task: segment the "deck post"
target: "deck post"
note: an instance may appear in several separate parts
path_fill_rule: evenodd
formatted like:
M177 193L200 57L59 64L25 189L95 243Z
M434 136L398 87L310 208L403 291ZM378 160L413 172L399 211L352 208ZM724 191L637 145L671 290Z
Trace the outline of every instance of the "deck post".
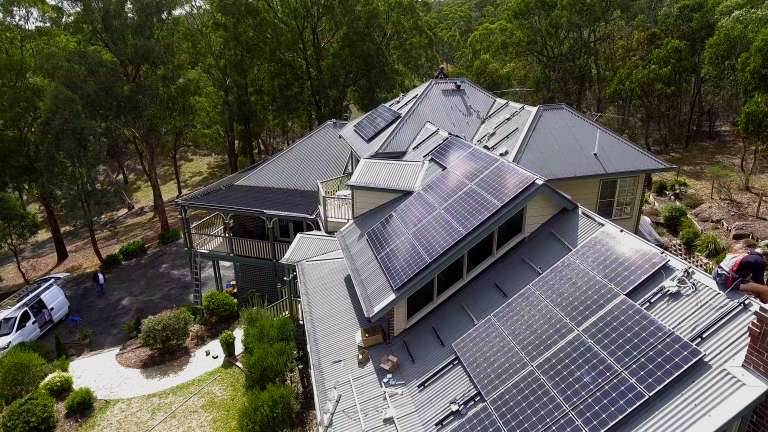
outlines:
M232 226L232 214L228 213L224 217L223 223L224 225L224 231L225 239L227 247L227 253L230 255L234 253L233 243L231 230Z

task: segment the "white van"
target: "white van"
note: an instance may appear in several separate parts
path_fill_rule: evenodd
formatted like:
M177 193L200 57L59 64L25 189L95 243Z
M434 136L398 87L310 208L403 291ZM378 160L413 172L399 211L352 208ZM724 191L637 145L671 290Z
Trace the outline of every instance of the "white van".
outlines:
M70 304L58 282L69 274L60 273L47 276L37 280L13 294L0 304L0 351L5 351L18 343L35 340L56 323L66 318L69 312Z

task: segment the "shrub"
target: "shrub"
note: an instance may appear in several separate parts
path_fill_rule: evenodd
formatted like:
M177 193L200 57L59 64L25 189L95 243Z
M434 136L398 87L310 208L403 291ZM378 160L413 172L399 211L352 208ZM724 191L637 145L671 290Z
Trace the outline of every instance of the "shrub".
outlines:
M176 228L173 228L165 232L161 232L158 237L160 244L165 245L173 243L177 241L181 238L181 234L180 230Z
M0 359L0 397L7 403L23 397L36 389L48 373L48 366L46 362L38 353L21 348L13 348Z
M54 399L45 393L38 391L17 400L7 407L3 413L2 420L2 432L50 432L56 430L56 418L54 408Z
M54 355L53 351L50 346L47 345L38 340L31 341L21 342L14 346L8 351L21 351L32 352L37 354L44 359L53 359Z
M726 247L716 235L711 233L707 233L700 236L696 243L695 249L699 253L707 258L714 259L726 251Z
M294 390L286 385L271 385L262 391L249 393L243 403L238 413L238 427L240 431L257 432L268 432L289 430L294 426L299 410L299 404Z
M202 300L202 306L206 317L214 321L223 321L237 316L237 302L233 297L226 293L216 290L212 290L205 293Z
M125 245L121 246L117 253L122 259L124 261L128 261L134 259L143 254L147 252L147 248L145 243L141 240L136 240L123 244Z
M162 313L148 317L142 321L139 339L143 345L153 349L168 350L183 346L188 336L190 327L192 323L192 316L186 311L182 309L163 311Z
M123 260L119 253L113 253L104 257L104 260L101 265L101 269L104 271L108 271L120 266L122 264Z
M652 183L652 190L654 194L658 195L662 195L669 190L669 185L667 181L663 179L657 179L659 180L654 180Z
M189 338L197 343L205 341L207 337L207 331L205 327L199 324L191 324L189 331Z
M72 390L73 386L73 378L70 373L57 371L52 373L45 378L39 387L41 390L53 397L58 397Z
M249 346L252 346L258 343L276 343L281 342L294 343L296 339L296 328L294 323L289 317L280 317L276 318L263 309L259 308L246 309L241 314L241 319L244 329L244 347L247 352Z
M700 196L696 194L692 193L687 193L683 196L682 201L683 205L690 209L695 209L704 204L705 200Z
M122 325L122 329L131 337L136 337L140 334L141 328L142 319L138 314L134 318Z
M68 372L68 370L70 362L68 358L66 358L62 357L53 361L51 364L51 369L54 371Z
M663 207L661 214L663 222L666 228L674 233L678 232L680 225L687 217L687 210L683 205L677 204L671 204Z
M219 340L225 357L230 357L230 358L235 356L235 336L232 331L226 329L220 336Z
M81 415L88 412L93 406L96 399L91 389L87 387L83 387L73 391L67 398L64 404L67 414L72 415Z
M264 343L260 343L250 347L250 351L244 353L242 360L243 368L245 376L245 385L247 389L262 389L271 384L285 381L290 370L293 369L295 361L295 345L292 343L281 342L272 344Z
M743 246L748 249L753 249L757 248L759 244L756 240L751 238L746 238L748 239L743 239L742 242Z
M667 182L668 189L672 189L676 188L680 190L683 190L689 187L689 184L685 179L677 177L672 179Z
M61 338L57 332L54 332L54 339L55 355L57 359L64 358L68 358L69 354Z
M83 344L87 343L92 335L93 331L89 328L84 326L79 328L77 332L78 340Z
M688 227L681 230L678 238L684 246L686 250L691 251L695 247L696 243L699 238L701 234L697 228L693 227Z
M716 257L712 259L712 260L715 265L719 265L725 258L727 254L727 251L724 251Z

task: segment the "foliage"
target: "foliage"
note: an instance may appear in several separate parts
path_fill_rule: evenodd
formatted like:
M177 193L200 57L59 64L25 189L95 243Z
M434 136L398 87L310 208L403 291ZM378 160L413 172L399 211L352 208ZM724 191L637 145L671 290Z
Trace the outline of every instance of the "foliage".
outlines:
M66 358L62 357L53 361L51 364L51 370L55 371L68 372L70 362L68 358Z
M78 339L81 343L85 343L90 340L90 336L91 337L93 333L92 329L91 329L87 327L83 326L79 328L78 329L77 333Z
M95 396L90 388L86 387L82 387L75 390L68 396L64 403L67 414L72 415L83 415L93 408L93 406L96 400Z
M145 243L141 240L136 240L134 241L128 242L121 246L117 253L123 261L128 261L134 259L147 252L147 247Z
M178 228L173 228L169 230L160 233L158 237L159 241L161 245L167 245L173 243L177 241L181 238L181 232Z
M662 209L661 214L662 220L666 228L675 234L679 229L681 224L687 217L687 211L684 205L678 204L669 204Z
M681 230L678 237L681 242L687 251L691 251L696 245L696 243L699 238L701 234L697 228L693 227L688 227Z
M227 330L221 333L219 338L225 357L234 357L235 353L235 336L231 330Z
M261 391L254 391L249 393L238 414L238 422L239 430L243 432L261 432L284 431L290 430L295 424L300 407L294 390L288 385L271 384Z
M138 336L141 330L141 326L142 320L141 316L137 314L134 318L123 324L122 328L125 333L129 336L133 338Z
M293 343L296 338L296 327L293 321L287 317L275 317L265 310L261 308L251 308L241 312L241 319L244 329L244 345L247 352L249 346L259 343Z
M705 170L706 175L711 181L712 185L710 193L710 198L713 198L716 191L719 199L733 200L733 179L735 175L733 169L724 165L716 164L707 167Z
M713 259L726 252L726 247L717 235L710 233L705 233L700 236L696 243L695 250L700 254L708 258Z
M11 404L4 410L1 422L3 432L53 432L56 428L56 418L54 408L55 400L44 392L38 391L17 400Z
M12 252L15 259L17 269L26 283L30 282L22 268L20 254L21 248L39 229L40 225L35 215L28 211L18 199L0 190L0 244Z
M33 391L48 374L48 366L45 360L38 354L29 350L23 349L11 349L0 358L0 397L7 403L23 397Z
M253 389L263 389L269 384L283 382L291 369L295 366L296 358L296 347L295 343L296 333L295 324L289 318L283 317L275 318L263 309L254 308L243 311L241 318L244 329L243 343L244 347L244 353L242 358L243 366L246 377L246 388Z
M189 331L189 338L196 343L201 343L205 341L208 335L207 329L203 325L197 324L191 324Z
M670 187L669 183L664 179L657 179L652 182L652 190L654 194L658 195L662 195L668 191Z
M40 385L39 388L51 396L56 398L72 390L74 381L72 375L66 372L56 371L47 376Z
M123 261L122 256L118 253L113 253L104 257L104 260L101 265L101 269L104 271L109 271L121 265Z
M213 321L224 321L233 318L237 316L237 303L235 299L225 292L214 290L210 290L204 294L202 301L202 305L206 318L207 318Z
M163 311L159 314L147 317L142 321L139 339L144 346L154 349L165 350L171 350L183 346L188 336L190 327L192 323L192 316L186 311L182 309Z
M682 197L682 201L683 205L689 209L695 209L704 204L705 200L700 196L694 193L689 192Z
M55 358L58 359L63 358L68 359L69 355L68 351L58 332L54 332L54 336Z
M193 322L197 323L201 323L203 320L203 316L204 314L202 306L194 304L188 304L180 307L190 313L193 317Z
M9 351L19 351L32 352L38 354L41 358L46 359L53 359L54 354L50 347L39 340L35 340L31 341L27 341L21 342L13 346Z

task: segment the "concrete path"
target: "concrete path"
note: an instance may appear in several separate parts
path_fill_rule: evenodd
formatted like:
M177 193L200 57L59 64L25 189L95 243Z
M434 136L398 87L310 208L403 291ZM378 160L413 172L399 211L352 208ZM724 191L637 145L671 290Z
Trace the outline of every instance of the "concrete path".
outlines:
M186 382L222 365L224 358L219 340L215 339L200 347L188 358L162 365L142 370L123 367L117 362L116 358L119 348L112 348L73 360L69 369L74 378L75 388L87 386L91 388L99 399L124 399L158 392ZM236 353L242 353L242 329L238 328L234 331L236 338ZM210 350L210 356L205 355L205 350ZM218 355L217 360L212 357Z

